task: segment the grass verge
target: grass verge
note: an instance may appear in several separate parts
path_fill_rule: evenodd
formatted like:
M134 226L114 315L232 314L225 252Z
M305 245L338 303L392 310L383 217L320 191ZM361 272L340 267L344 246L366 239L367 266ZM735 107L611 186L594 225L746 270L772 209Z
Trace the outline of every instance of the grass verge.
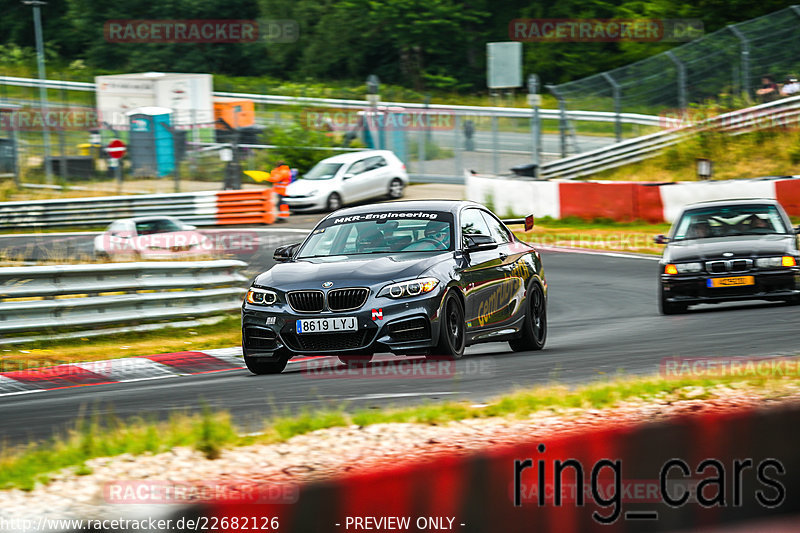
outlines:
M792 129L759 130L735 136L720 132L708 132L698 133L686 141L668 148L658 156L591 176L595 179L633 181L696 181L696 158L707 158L713 161L714 180L721 180L769 176L796 175L800 159L800 132Z
M92 473L84 461L96 457L163 452L177 446L192 446L210 459L218 458L223 448L260 443L284 442L294 436L325 428L354 425L365 426L382 423L402 423L441 424L457 420L505 416L524 417L545 410L557 413L574 413L574 409L599 409L615 407L622 402L672 402L688 399L699 400L713 397L720 388L756 392L764 399L776 399L797 393L800 388L800 377L794 375L761 374L753 371L746 376L692 377L669 379L661 376L608 378L573 388L557 384L516 391L479 406L464 402L449 402L394 409L346 411L346 405L314 412L305 411L295 415L283 414L265 422L264 431L257 435L240 436L227 412L212 412L205 404L199 414L176 414L163 423L138 417L124 423L111 413L103 418L79 419L68 433L43 444L35 444L4 450L0 456L0 489L17 488L30 491L38 483L47 483L55 472L67 468L79 475Z
M654 243L654 237L660 234L667 234L670 228L670 223L650 224L641 221L631 222L619 222L603 219L597 219L588 221L572 217L558 220L547 217L537 219L534 228L529 232L514 231L519 239L537 245L591 249L600 251L638 253L654 255L660 255L664 247Z
M139 332L135 331L105 335L101 337L86 337L64 340L43 340L21 345L0 345L0 371L4 372L70 363L113 359L140 355L230 347L241 345L240 317L229 316L214 324L182 328L165 328L160 330Z

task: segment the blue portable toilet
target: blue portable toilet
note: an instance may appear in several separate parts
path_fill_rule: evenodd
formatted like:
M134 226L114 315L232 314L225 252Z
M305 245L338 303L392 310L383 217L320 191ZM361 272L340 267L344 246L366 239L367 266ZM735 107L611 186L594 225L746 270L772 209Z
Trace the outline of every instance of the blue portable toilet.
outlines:
M163 177L173 172L175 168L175 145L170 116L172 109L160 107L141 107L127 113L129 120L129 142L128 151L134 175L152 175Z
M362 137L364 144L369 148L392 150L402 161L406 160L407 151L406 146L406 122L405 109L398 107L387 107L381 106L374 110L371 109L359 112Z

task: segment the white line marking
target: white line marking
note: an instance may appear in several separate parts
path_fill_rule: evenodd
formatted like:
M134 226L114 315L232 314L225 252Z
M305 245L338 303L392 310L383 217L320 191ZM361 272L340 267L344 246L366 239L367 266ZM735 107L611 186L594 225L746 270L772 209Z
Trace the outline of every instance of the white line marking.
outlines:
M377 399L400 398L420 396L449 395L461 394L458 392L414 392L412 393L398 393L376 394L371 394L360 396L347 398L344 400L372 400Z

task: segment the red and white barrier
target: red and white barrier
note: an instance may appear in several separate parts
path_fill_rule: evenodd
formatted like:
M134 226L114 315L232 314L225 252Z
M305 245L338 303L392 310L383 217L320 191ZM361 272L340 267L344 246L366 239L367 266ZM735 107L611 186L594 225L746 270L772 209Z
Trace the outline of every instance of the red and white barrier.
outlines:
M273 189L256 189L258 190L208 191L184 193L57 199L9 202L0 202L0 229L13 229L51 227L102 226L120 218L143 216L175 216L186 222L200 226L240 224L270 224L275 222L277 214Z
M800 216L800 176L719 181L685 182L670 182L560 181L536 181L468 174L466 178L467 199L489 205L500 215L519 215L532 213L540 217L564 218L572 216L586 219L605 218L620 221L672 222L684 206L695 202L726 199L763 198L777 199L791 216Z

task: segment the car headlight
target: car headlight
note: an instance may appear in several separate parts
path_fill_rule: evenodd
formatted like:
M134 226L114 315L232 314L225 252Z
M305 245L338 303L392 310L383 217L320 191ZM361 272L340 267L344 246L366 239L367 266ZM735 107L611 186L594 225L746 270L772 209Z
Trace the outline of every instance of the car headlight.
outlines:
M277 299L277 294L274 292L269 290L254 288L250 288L246 295L246 300L248 303L262 305L270 305L275 303Z
M796 266L797 263L795 258L791 256L783 256L780 257L756 258L755 263L756 267L765 269L767 268L790 267Z
M440 281L435 278L421 278L417 279L401 282L388 285L382 288L378 295L379 297L384 296L392 298L400 298L417 296L423 294L433 291Z
M700 272L704 269L702 263L695 262L679 264L676 265L678 273L695 273Z

